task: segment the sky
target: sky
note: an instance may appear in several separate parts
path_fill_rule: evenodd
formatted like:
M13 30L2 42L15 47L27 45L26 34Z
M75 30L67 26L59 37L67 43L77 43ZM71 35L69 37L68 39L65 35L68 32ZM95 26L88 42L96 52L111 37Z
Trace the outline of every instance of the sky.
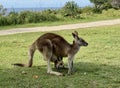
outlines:
M64 6L66 2L71 1L75 1L80 7L84 7L85 6L91 5L90 1L88 0L0 0L0 4L1 4L6 8L32 8L47 7L63 7Z

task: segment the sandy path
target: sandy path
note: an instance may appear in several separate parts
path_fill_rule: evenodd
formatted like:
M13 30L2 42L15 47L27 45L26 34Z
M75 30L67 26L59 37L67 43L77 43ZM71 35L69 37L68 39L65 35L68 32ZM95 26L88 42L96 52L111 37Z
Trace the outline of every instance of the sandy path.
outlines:
M0 35L7 35L20 33L35 32L52 31L64 30L75 29L80 28L95 27L100 26L111 25L120 24L120 19L116 19L114 20L107 20L92 22L84 23L70 24L66 25L54 26L46 27L48 26L43 27L39 27L27 28L16 28L8 30L2 30L0 31Z

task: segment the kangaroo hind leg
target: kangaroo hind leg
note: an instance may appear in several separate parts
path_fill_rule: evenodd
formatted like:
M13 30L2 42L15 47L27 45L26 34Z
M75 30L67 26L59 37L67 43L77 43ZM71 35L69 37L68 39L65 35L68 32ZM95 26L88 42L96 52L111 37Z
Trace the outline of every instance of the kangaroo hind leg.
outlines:
M52 71L50 63L52 56L53 52L52 51L52 42L50 40L46 40L46 44L47 45L43 46L43 53L42 53L44 58L47 62L47 73L60 76L60 75L64 75L63 74L58 72Z

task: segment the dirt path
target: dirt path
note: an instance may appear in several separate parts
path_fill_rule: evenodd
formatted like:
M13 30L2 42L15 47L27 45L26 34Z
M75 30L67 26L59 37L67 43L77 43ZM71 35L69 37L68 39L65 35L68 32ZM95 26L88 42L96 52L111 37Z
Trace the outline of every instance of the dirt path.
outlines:
M120 24L120 19L117 19L113 20L106 20L93 22L83 23L74 24L62 25L58 26L54 26L46 27L48 26L43 27L39 27L27 28L18 28L7 30L2 30L0 31L0 35L7 35L21 33L34 32L38 32L42 31L40 32L47 31L53 31L64 30L75 29L80 28L95 27L100 26L111 25Z

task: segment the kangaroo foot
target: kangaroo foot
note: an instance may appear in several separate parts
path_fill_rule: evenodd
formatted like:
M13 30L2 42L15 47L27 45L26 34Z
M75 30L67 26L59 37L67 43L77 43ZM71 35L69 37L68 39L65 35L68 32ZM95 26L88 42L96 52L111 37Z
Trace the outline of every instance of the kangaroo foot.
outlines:
M59 72L51 71L46 73L51 74L59 76L63 76L63 74Z

